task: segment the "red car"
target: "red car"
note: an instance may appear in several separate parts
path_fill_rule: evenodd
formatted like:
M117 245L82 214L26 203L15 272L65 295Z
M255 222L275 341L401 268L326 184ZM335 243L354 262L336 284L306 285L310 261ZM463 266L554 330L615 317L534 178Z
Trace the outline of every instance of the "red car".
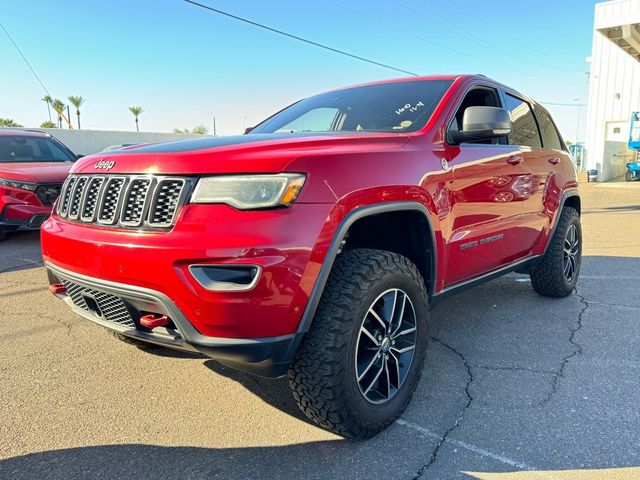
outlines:
M148 145L94 155L75 164L51 218L43 225L42 246L52 291L80 315L112 331L123 340L201 352L233 368L268 376L288 375L293 393L302 410L320 425L343 436L361 438L374 435L399 416L415 390L427 348L429 311L434 305L455 292L511 271L529 272L535 292L552 297L569 296L577 282L581 255L580 201L574 164L548 112L532 99L482 76L460 75L401 79L346 88L303 99L269 118L243 136L199 139Z
M8 232L39 229L51 212L53 204L60 192L64 181L76 157L69 149L49 134L43 132L9 129L0 129L0 240L3 240Z

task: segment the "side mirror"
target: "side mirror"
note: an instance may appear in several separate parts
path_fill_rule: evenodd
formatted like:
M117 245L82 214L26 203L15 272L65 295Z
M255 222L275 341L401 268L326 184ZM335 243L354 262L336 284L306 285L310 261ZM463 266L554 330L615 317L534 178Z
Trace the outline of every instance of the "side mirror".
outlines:
M244 134L247 134L252 131L254 127L249 127L245 128Z
M76 156L76 159L80 159L84 157L86 155L82 154L78 154L74 156Z
M507 136L512 132L512 126L508 111L502 108L483 106L473 106L465 109L463 117L463 122L462 129L458 131L453 130L448 133L448 140L453 144L458 144L471 141L483 140Z

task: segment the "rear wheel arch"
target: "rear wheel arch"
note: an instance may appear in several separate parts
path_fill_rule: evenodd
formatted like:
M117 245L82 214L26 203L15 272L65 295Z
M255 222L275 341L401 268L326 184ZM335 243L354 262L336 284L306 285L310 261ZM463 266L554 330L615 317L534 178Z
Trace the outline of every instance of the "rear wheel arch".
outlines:
M560 206L560 210L565 207L572 207L577 211L580 216L581 214L581 201L580 197L577 192L568 192L563 204Z

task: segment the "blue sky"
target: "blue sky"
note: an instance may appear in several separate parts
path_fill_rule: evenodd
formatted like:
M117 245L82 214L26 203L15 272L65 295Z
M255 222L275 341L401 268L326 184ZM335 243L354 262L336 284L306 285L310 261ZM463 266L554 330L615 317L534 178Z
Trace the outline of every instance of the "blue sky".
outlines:
M82 110L82 128L130 130L136 129L128 106L142 105L141 130L166 131L203 124L210 129L215 115L219 134L235 134L297 99L335 87L404 75L287 39L177 0L112 0L107 2L73 0L0 2L0 18L53 96L65 100L70 95L83 95L87 100ZM256 1L200 0L206 4L336 48L417 73L485 73L543 102L586 103L588 82L586 58L591 52L594 0L520 2L504 0L482 2L467 0L358 0ZM26 126L38 126L48 118L45 104L40 99L45 93L8 40L0 30L0 117L9 117ZM576 135L576 107L549 106L566 139L573 140ZM586 116L586 107L581 108L581 139Z

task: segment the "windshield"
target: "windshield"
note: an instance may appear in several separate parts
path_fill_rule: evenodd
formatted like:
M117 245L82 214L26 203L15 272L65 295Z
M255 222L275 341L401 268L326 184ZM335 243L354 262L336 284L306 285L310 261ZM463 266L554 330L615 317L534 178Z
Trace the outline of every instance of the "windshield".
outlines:
M326 93L307 98L283 110L254 128L250 133L344 132L374 132L405 133L418 131L425 126L441 98L451 85L451 80L428 80L426 81L413 81L397 82L356 87Z
M0 134L0 163L37 162L72 162L76 160L72 153L57 142L49 138L15 135L4 136Z

